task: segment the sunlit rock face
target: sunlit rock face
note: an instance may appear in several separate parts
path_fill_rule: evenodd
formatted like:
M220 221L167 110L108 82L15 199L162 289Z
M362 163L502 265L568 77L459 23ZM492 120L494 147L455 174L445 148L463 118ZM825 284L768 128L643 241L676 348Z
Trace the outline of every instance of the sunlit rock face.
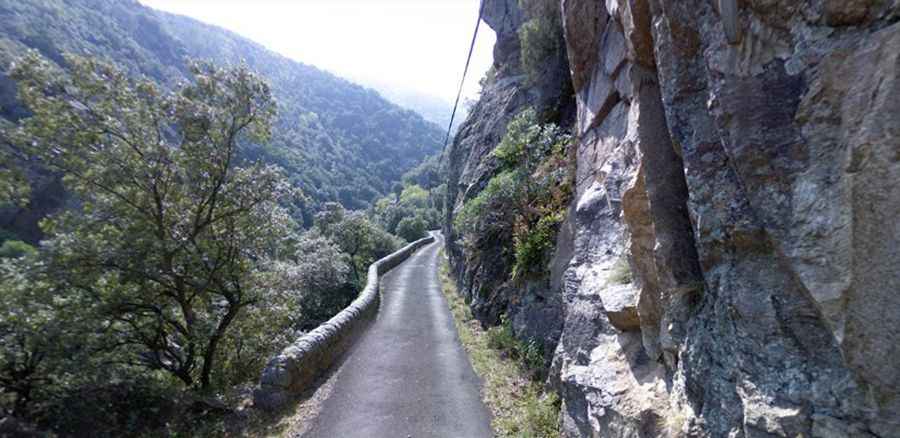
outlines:
M563 0L562 5L570 66L578 104L577 194L573 209L574 255L565 274L564 325L553 363L564 402L562 422L567 436L637 437L670 436L754 437L759 436L898 436L900 413L900 239L900 80L900 31L898 2L838 1L800 2L770 1Z
M672 376L678 366L680 349L687 335L687 322L702 294L702 277L687 207L688 193L682 162L667 128L651 34L651 10L646 2L593 2L570 0L562 3L571 69L577 101L577 188L573 213L575 251L565 275L565 323L553 363L558 387L564 397L563 426L568 436L659 436L674 428L675 409L691 410L671 392Z

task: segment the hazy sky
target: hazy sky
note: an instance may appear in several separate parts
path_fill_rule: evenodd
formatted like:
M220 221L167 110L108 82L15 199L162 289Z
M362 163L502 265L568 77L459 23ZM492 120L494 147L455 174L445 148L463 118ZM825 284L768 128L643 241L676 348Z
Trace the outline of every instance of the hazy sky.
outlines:
M479 0L139 0L145 5L162 10L185 15L232 30L290 58L319 67L355 81L403 88L452 100L455 96L478 11ZM494 32L482 22L464 94L471 97L477 92L479 79L492 63L492 49L495 39Z

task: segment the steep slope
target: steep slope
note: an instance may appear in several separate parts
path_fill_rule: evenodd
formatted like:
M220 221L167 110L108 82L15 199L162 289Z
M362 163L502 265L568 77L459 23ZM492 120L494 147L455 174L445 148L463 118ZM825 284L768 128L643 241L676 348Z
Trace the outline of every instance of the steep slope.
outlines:
M335 200L352 209L362 208L389 191L405 172L439 149L442 136L439 128L413 112L390 103L376 93L310 66L289 60L231 32L187 18L160 12L144 7L134 0L28 0L0 3L0 117L13 121L27 114L15 98L15 85L5 74L9 64L27 48L32 48L58 63L65 63L61 55L66 52L99 56L113 61L137 75L145 75L167 85L186 79L186 58L210 59L220 63L246 62L270 81L279 104L279 117L272 142L249 156L284 166L293 182L311 198L312 204L299 207L296 213L307 220L321 202ZM38 179L34 200L27 211L6 210L0 225L12 228L32 238L36 235L35 220L59 205L59 187L51 177Z
M508 272L486 270L485 250L448 242L456 269L477 310L496 302L487 321L496 321L496 314L521 315L523 297L539 297L545 311L512 318L519 337L550 333L546 343L556 346L549 382L559 391L564 403L561 422L565 436L644 437L671 436L748 437L894 437L900 425L900 375L893 363L900 351L900 230L895 216L900 209L900 113L895 97L900 90L900 3L866 1L770 2L629 0L625 1L564 0L561 7L570 69L578 106L573 162L577 169L576 192L568 220L559 235L549 288L506 287L481 300L477 293L507 282ZM489 89L463 127L451 160L448 219L452 220L462 198L476 195L482 175L490 173L489 153L505 130L505 121L523 105L508 97L530 89ZM487 4L507 18L516 16L518 1L494 0ZM515 44L497 44L497 63L517 55ZM509 251L509 243L496 242L495 252ZM514 80L500 71L497 83ZM476 110L494 104L492 112Z

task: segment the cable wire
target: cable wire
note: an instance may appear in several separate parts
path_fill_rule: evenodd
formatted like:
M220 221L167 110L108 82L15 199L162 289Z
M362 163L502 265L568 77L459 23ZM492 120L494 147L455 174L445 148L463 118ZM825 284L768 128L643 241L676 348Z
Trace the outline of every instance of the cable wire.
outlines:
M447 131L445 139L439 160L439 167L443 159L444 153L448 144L461 95L463 90L466 77L469 67L483 14L485 0L481 0L480 3L478 17L471 42L462 77L460 83L458 92L451 114L450 122Z

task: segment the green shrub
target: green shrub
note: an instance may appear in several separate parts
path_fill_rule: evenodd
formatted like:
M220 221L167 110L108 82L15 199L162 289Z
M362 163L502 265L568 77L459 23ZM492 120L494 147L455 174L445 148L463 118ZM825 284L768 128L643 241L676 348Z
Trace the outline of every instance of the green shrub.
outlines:
M548 61L559 56L562 49L562 29L559 2L551 0L520 0L520 5L529 18L518 30L520 45L522 66L531 82L535 82L541 75L545 67L554 63Z
M6 240L0 247L0 258L17 258L29 255L33 255L37 253L36 249L32 246L24 242L17 240Z
M513 334L511 326L504 316L500 325L489 328L487 332L488 336L488 346L491 348L504 351L514 351L518 345L518 341Z
M396 234L407 241L410 242L423 238L426 234L426 222L422 217L417 216L403 218L398 225Z
M537 376L544 366L544 353L542 345L534 339L524 341L517 338L514 334L511 325L504 314L501 318L501 324L497 326L492 327L487 330L488 347L505 353L512 358L520 362L525 369Z
M515 171L505 171L491 179L486 186L476 197L466 201L463 207L454 220L454 225L461 233L485 232L512 227L512 211L517 200L519 179Z
M563 219L563 213L559 211L540 218L533 227L526 228L520 233L515 233L514 240L515 262L513 268L513 279L519 279L530 274L538 274L543 272L547 256L555 247L557 230L560 223Z
M533 109L527 109L515 117L507 126L507 132L492 154L500 164L501 172L489 181L485 188L478 195L466 202L454 221L454 225L461 234L483 238L489 236L494 237L491 241L504 238L513 240L514 267L512 275L514 279L543 275L546 271L546 260L554 247L557 232L571 198L573 173L565 154L571 138L554 124L539 124L537 115Z

